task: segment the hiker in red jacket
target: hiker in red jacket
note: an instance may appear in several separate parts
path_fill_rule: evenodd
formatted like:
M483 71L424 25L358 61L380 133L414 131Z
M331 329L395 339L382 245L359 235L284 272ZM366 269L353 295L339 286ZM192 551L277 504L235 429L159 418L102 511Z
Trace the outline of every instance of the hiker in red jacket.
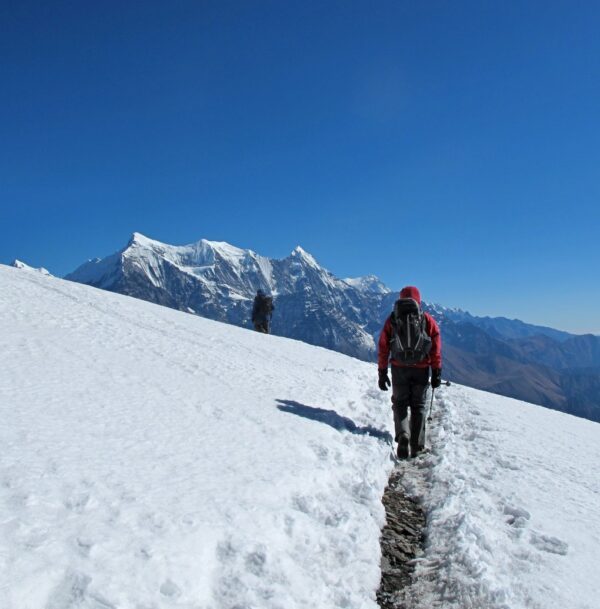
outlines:
M391 355L392 385L392 399L395 428L395 438L398 443L397 452L399 458L409 458L409 446L413 457L425 448L426 397L429 378L429 370L431 366L431 385L434 390L441 385L441 338L439 328L435 320L426 312L421 312L421 297L417 287L410 286L403 288L391 314L387 319L380 334L378 359L379 379L379 388L386 392L391 383L388 374L388 364ZM411 413L409 426L408 413L409 407Z

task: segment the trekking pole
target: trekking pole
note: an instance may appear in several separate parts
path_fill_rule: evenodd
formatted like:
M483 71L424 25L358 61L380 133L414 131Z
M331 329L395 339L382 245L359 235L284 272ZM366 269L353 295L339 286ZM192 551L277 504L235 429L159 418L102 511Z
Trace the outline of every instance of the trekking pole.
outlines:
M429 414L427 418L428 421L432 421L432 410L434 394L435 389L432 387L431 395L431 399L429 411ZM445 380L447 381L442 381L441 384L445 386L451 386L451 385L450 381Z
M431 398L429 412L427 419L429 422L432 421L432 411L433 401L435 389L432 386L431 394Z

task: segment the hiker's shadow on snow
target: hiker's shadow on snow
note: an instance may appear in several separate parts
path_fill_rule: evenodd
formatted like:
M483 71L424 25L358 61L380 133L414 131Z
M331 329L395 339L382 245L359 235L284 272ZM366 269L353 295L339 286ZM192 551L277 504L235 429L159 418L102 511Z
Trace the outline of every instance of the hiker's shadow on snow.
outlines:
M277 399L278 405L277 407L280 411L289 413L323 423L328 425L339 431L346 431L358 435L369 435L392 445L392 437L389 432L380 430L371 426L364 426L360 427L349 418L340 415L334 411L316 407L308 406L292 400Z

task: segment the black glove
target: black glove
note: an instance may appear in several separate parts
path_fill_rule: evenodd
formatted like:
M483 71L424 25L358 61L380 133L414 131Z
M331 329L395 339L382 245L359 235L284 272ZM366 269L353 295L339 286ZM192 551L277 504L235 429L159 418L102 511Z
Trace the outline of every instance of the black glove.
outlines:
M441 380L442 372L440 368L432 368L431 373L431 385L433 389L439 388L441 384Z
M387 368L383 369L378 370L379 375L379 379L378 383L379 387L382 391L387 391L391 384L388 374Z

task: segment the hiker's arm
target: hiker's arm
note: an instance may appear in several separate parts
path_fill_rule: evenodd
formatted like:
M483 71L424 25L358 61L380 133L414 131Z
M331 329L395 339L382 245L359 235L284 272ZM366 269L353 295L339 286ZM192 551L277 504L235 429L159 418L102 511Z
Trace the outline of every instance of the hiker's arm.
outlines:
M381 332L378 343L378 368L387 370L388 366L390 349L391 323L390 318L388 317Z
M442 369L442 359L441 350L442 344L440 331L437 322L427 313L427 319L429 327L428 332L432 340L432 345L429 357L430 357L430 364L432 369Z

